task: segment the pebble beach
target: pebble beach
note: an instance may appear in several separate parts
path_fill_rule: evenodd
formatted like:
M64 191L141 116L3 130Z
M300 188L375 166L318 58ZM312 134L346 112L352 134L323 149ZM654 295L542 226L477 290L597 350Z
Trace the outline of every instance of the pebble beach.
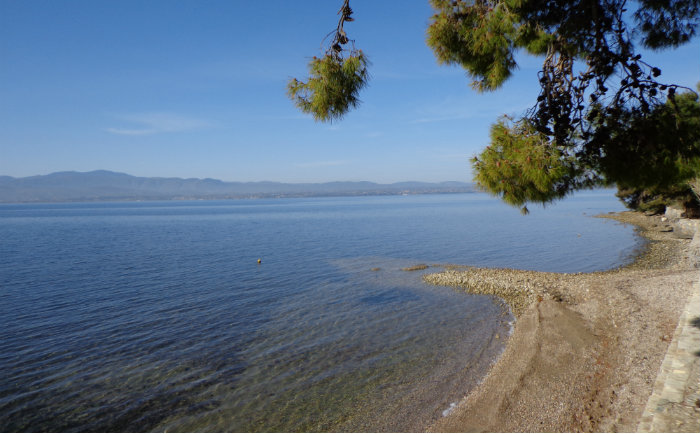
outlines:
M431 284L454 287L469 293L494 295L506 301L517 320L504 353L479 387L463 398L453 413L437 421L429 430L443 432L488 431L563 431L636 431L680 316L698 280L698 245L686 235L671 229L667 218L632 212L598 215L633 225L648 242L634 262L621 268L603 272L569 274L446 265L443 271L425 275L424 280Z

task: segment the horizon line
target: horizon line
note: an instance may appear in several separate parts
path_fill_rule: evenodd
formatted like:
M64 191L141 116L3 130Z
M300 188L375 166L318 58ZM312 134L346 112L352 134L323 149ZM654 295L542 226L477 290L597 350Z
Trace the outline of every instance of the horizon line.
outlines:
M445 180L441 181L400 180L402 181L381 182L368 180L342 180L320 181L277 181L265 179L256 181L242 181L224 180L219 178L205 177L162 176L149 176L135 175L125 172L103 169L96 169L87 171L73 170L61 170L52 172L45 174L38 174L21 176L5 175L0 174L0 178L5 177L16 179L23 179L37 177L42 177L60 174L88 174L98 172L102 172L139 178L168 179L197 180L211 180L228 183L267 183L290 184L317 184L340 183L368 183L389 185L393 184L408 183L443 184L444 183L453 183L474 184L474 181Z

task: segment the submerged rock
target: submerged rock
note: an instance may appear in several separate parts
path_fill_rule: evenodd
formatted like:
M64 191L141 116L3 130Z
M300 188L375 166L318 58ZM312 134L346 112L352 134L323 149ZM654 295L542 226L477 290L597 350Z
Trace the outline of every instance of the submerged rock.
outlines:
M413 271L424 270L428 268L429 268L429 266L425 264L418 264L413 266L402 268L402 271Z

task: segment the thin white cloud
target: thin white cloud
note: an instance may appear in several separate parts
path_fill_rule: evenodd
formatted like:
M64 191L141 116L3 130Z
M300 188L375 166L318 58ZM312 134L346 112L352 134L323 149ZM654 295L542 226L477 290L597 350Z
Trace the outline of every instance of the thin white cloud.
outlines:
M159 131L152 129L129 129L111 128L107 128L106 131L113 134L122 135L128 135L132 136L145 135L154 134Z
M335 160L333 161L319 161L313 162L299 163L295 164L296 167L303 168L310 168L329 167L340 166L348 164L350 162L339 160Z
M449 116L428 117L416 119L412 120L411 123L428 123L449 121L460 120L472 118L476 116L474 113L466 113L464 114L457 114Z
M532 106L530 103L524 103L517 101L506 101L501 97L487 100L481 95L465 98L459 98L449 97L439 103L428 106L422 107L418 114L422 116L412 120L410 122L416 124L453 121L488 118L494 120L499 116L504 113L516 116Z
M248 82L252 80L259 81L275 81L285 83L289 78L289 66L283 61L268 57L247 59L244 63L237 60L225 60L208 62L191 67L192 74L208 79L244 82Z
M433 155L432 158L438 160L444 160L451 161L460 160L469 161L472 155L473 151L465 151L463 152L445 153Z
M106 129L106 131L113 134L134 136L141 135L147 135L163 133L173 133L191 131L211 127L212 123L208 121L196 118L184 116L172 113L160 112L153 112L149 113L141 113L117 116L117 118L123 122L130 124L128 127L111 127Z

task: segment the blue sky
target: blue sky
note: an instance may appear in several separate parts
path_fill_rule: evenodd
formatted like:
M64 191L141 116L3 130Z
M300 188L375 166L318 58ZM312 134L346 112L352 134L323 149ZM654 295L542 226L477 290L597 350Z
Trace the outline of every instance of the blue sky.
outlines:
M468 159L487 144L489 125L501 114L518 114L535 102L540 59L525 55L519 57L520 69L504 87L495 93L476 94L461 69L439 66L423 40L431 10L426 0L351 0L356 21L346 24L346 31L372 61L370 86L361 94L362 105L339 122L321 125L298 111L284 93L288 78L305 79L308 58L321 54L322 37L335 28L340 0L196 1L172 0L84 0L0 0L0 175L27 176L66 170L113 170L140 176L210 177L230 181L320 182L338 180L367 180L377 182L471 180ZM700 78L700 44L697 39L678 50L643 54L646 60L661 67L664 81L695 87Z

